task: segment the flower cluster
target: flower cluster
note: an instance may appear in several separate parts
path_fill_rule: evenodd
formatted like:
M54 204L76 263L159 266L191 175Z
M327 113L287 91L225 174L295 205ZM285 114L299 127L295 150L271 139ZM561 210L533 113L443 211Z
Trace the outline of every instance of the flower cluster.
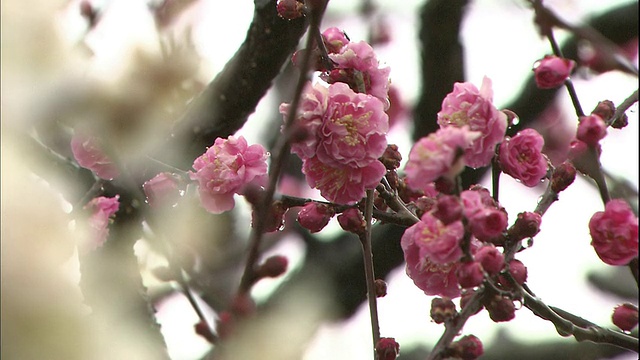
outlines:
M211 213L221 213L232 209L235 205L234 194L242 194L250 186L265 186L267 179L267 165L266 161L268 156L263 146L256 144L248 146L247 142L243 136L236 137L231 136L227 139L217 138L213 146L208 148L206 152L194 161L193 168L197 171L189 173L191 179L198 181L199 185L198 189L202 205Z
M371 47L364 42L354 43L349 41L343 33L335 28L330 28L322 34L331 59L336 65L334 69L325 71L320 75L329 85L318 82L306 86L295 118L294 131L298 135L292 138L291 151L303 160L303 171L310 187L319 189L323 197L332 202L340 204L354 204L363 198L367 189L374 189L386 171L385 166L377 159L384 154L387 145L386 136L389 126L388 116L385 111L388 88L388 68L381 69ZM286 117L290 110L290 104L284 103L280 107L280 112Z

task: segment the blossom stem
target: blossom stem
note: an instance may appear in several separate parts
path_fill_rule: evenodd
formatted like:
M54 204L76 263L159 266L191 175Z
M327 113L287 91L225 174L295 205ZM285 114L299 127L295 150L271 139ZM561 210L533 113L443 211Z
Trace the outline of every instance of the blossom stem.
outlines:
M377 298L375 290L375 277L373 265L373 258L371 242L372 219L373 209L373 190L366 190L365 211L365 220L366 226L364 235L360 235L363 251L363 256L368 298L371 322L373 345L374 350L380 338L380 333L377 309ZM375 358L375 351L374 353L374 360Z
M578 117L585 116L578 98L577 93L573 84L570 78L565 79L565 85L567 89L569 94L575 110ZM553 30L551 28L547 36L552 48L555 55L561 58L565 58L564 57L561 50L553 34Z
M311 51L305 51L302 61L300 72L293 99L287 115L283 130L284 136L278 137L277 142L274 147L273 154L274 152L273 161L269 170L269 183L261 201L258 202L255 210L258 215L250 236L250 246L244 270L239 287L239 293L248 293L250 290L255 280L255 265L258 260L261 241L266 224L267 214L274 196L277 182L285 162L286 156L290 148L289 140L290 130L294 122L304 87L307 83L311 57ZM310 29L306 41L306 48L311 49L314 42L314 38L313 34L318 31L324 10L324 8L320 9L310 9L308 18L310 23L309 25Z
M484 295L485 292L484 288L480 288L470 299L468 303L452 321L445 322L445 331L436 344L426 360L437 360L442 359L444 350L450 345L453 340L460 332L464 326L467 320L481 308L481 304L480 301Z
M384 185L380 184L376 189L387 205L399 215L404 218L408 219L407 222L411 222L410 226L420 221L418 217L408 209L399 197L386 189Z
M496 155L492 160L492 192L493 198L497 203L499 200L499 181L501 172Z

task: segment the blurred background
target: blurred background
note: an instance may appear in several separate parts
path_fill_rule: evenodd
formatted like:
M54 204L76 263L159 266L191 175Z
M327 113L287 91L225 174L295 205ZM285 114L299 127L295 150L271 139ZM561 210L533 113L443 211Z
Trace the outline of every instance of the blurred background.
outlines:
M10 359L162 359L164 344L172 360L206 359L212 346L193 330L199 318L176 282L161 273L169 262L184 267L188 284L211 326L226 307L237 286L245 257L251 209L240 197L233 212L216 216L203 212L192 187L186 187L178 205L162 211L150 211L129 191L160 171L189 170L197 141L174 142L168 135L179 121L188 121L200 94L236 53L254 17L254 7L261 9L270 1L160 0L103 0L99 1L16 0L2 2L2 355ZM388 142L397 144L405 159L414 140L435 130L435 114L454 81L470 81L479 87L485 75L492 80L496 107L514 110L521 120L510 132L532 126L545 136L546 152L557 165L564 160L577 120L567 91L538 91L532 84L532 65L552 49L533 24L533 13L524 0L435 1L330 0L322 25L343 28L352 41L369 40L381 62L390 66L396 113ZM264 256L279 254L289 257L290 267L284 277L258 282L252 293L262 313L229 344L233 359L370 359L371 333L358 241L343 233L335 221L313 237L295 224L295 210L290 210L283 230L265 237ZM532 247L517 256L528 268L528 285L543 301L606 327L613 327L610 317L614 306L627 301L637 305L638 290L627 268L603 265L591 247L587 224L592 214L604 208L590 179L579 177L546 214ZM374 248L375 271L388 282L388 295L378 301L382 337L394 337L401 345L400 360L423 359L445 329L429 319L431 298L423 294L405 274L398 242L403 229L378 224ZM487 359L636 359L637 354L560 337L553 326L522 308L509 323L494 324L484 311L468 320L462 334L474 334L483 341ZM581 64L572 78L585 113L607 98L617 105L638 89L638 77L609 68L591 43L575 40L570 32L559 30L555 33L567 56ZM618 45L631 63L638 67L638 1L557 0L544 2L563 19L575 25L590 24ZM621 130L610 129L602 144L602 163L615 197L625 197L637 212L638 166L638 104L628 110L629 125ZM290 101L297 72L287 60L281 65L263 65L281 72L237 131L251 142L272 145L282 120L277 105ZM129 175L115 182L100 182L73 164L68 139L80 129L90 129L108 140L108 152ZM94 195L121 195L123 205L104 247L89 255L77 252L77 245L87 240L82 205ZM502 176L500 202L508 211L511 225L520 211L533 211L547 184L528 189L507 176ZM285 194L321 199L318 193L307 188L293 158L278 190ZM479 183L490 189L489 175L477 170L464 175L468 184ZM304 30L299 21L289 25L301 34ZM169 256L157 239L169 242Z

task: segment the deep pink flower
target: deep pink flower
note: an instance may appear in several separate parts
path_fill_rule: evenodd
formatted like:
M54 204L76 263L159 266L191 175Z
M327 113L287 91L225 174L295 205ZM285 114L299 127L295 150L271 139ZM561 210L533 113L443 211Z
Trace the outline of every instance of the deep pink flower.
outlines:
M474 258L480 263L485 271L491 275L497 274L501 271L504 266L504 256L496 247L491 245L481 247L476 253Z
M389 75L390 71L390 67L379 68L379 64L372 47L364 41L358 42L350 42L343 46L340 53L333 54L329 54L330 59L336 64L335 68L327 74L322 75L322 79L332 84L340 82L348 84L354 91L369 94L379 99L383 102L385 109L388 108Z
M340 53L344 46L350 42L343 31L336 27L330 27L325 30L322 34L325 44L328 53L333 54Z
M472 261L474 262L467 262L463 263L457 268L456 272L456 276L461 287L466 289L478 286L483 282L484 278L483 267L479 262Z
M366 227L366 223L362 214L359 209L355 208L349 208L340 214L337 218L338 221L343 230L354 233L359 235L364 234Z
M427 296L442 296L450 298L455 298L460 296L460 288L455 273L458 263L436 264L428 259L422 260L419 258L418 251L405 251L406 271L407 275L411 278L416 286L422 290Z
M321 231L329 222L335 213L332 208L324 204L313 202L309 202L301 208L298 213L297 220L300 225L313 233Z
M421 138L412 148L410 152L408 161L405 167L405 171L407 178L407 184L412 188L416 190L421 190L427 187L431 183L441 177L454 178L464 169L465 161L462 156L463 152L467 150L471 145L473 141L479 137L481 133L469 131L467 125L460 128L456 127L448 127L442 128L426 137Z
M111 180L115 178L119 175L119 172L115 165L107 156L101 146L100 141L97 137L90 136L83 134L77 133L72 137L71 144L71 149L75 159L80 166L91 170L99 177L106 180Z
M505 230L508 224L507 213L497 208L491 198L486 198L487 195L480 191L472 190L465 190L460 195L463 206L463 215L467 218L471 230L473 234L478 240L487 241L500 237Z
M576 64L574 61L567 59L551 55L547 55L543 59L539 60L535 63L533 68L535 80L538 87L542 89L549 89L556 88L562 85L566 79L570 76L571 72Z
M310 187L319 189L322 196L329 201L339 204L354 204L364 198L366 189L371 190L375 188L386 172L384 165L380 161L375 161L363 167L359 167L355 168L347 166L330 166L320 161L317 157L313 157L304 161L302 170Z
M119 208L119 195L111 198L101 196L93 199L85 205L85 209L91 212L89 223L93 233L93 241L89 243L89 247L88 250L94 250L98 247L102 246L107 239L109 233L108 224Z
M461 219L463 210L460 201L458 197L453 195L441 195L437 200L435 208L432 214L446 225Z
M208 148L206 152L195 160L193 166L196 172L189 172L191 180L198 180L201 203L208 212L215 213L221 213L232 209L235 204L233 197L235 193L242 194L247 186L265 186L267 179L267 159L268 155L262 145L256 144L249 146L243 136L236 137L231 136L227 139L217 138L213 146Z
M443 101L441 110L438 114L438 124L442 127L454 126L459 128L468 125L471 131L477 131L481 133L480 137L473 141L472 146L465 151L465 161L468 166L476 168L489 165L494 154L496 145L501 142L504 137L507 126L507 115L496 109L492 102L493 94L490 78L484 77L480 91L472 83L455 83L453 91L447 95Z
M508 233L512 241L518 241L527 238L535 236L540 230L541 219L541 215L537 213L533 212L522 212L517 215L517 218L513 226L510 228Z
M637 307L632 304L628 303L624 303L615 307L612 316L612 322L622 330L625 331L630 331L638 325L639 317L639 312Z
M429 212L422 216L421 220L406 230L401 239L401 245L405 253L405 258L407 252L417 251L419 257L425 261L428 259L433 262L439 264L444 264L457 261L462 255L462 251L459 244L464 234L464 227L461 221L456 221L446 226Z
M613 199L606 204L604 212L596 212L589 221L589 227L592 240L591 244L602 261L610 265L626 265L634 258L638 256L638 219L633 213L628 204L624 201L620 199Z
M601 117L597 115L589 115L580 117L578 126L576 138L581 141L591 146L596 146L600 140L606 136L607 132L607 127L605 123Z
M544 139L535 129L524 129L513 137L502 142L500 146L499 158L502 171L520 181L525 185L529 187L535 187L546 176L547 170L547 158L541 151L544 145Z
M156 207L165 204L175 203L175 202L180 196L180 190L178 189L179 177L173 174L166 172L162 172L157 175L143 184L143 190L146 196L147 201L151 207Z
M388 116L384 111L382 102L376 98L369 95L356 93L345 84L337 83L329 86L329 97L324 119L319 131L319 142L316 152L318 159L327 165L347 165L351 167L363 167L375 162L384 153L387 146L386 135L388 128Z

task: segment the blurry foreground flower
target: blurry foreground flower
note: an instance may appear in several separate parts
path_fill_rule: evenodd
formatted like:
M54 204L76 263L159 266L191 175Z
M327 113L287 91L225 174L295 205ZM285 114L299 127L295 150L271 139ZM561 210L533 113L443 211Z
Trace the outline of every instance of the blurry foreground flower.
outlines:
M108 224L119 208L119 195L111 198L102 196L92 199L85 207L91 214L89 221L93 234L92 242L89 242L89 250L94 250L98 247L101 247L107 239L109 233Z
M71 141L71 150L77 162L80 166L91 170L99 177L106 180L111 180L119 175L119 172L115 165L107 156L101 146L98 138L81 134L75 134Z
M170 204L180 197L180 192L178 188L178 179L175 175L165 172L157 174L157 175L143 184L143 188L147 201L151 207L157 207L166 204Z
M258 144L248 146L244 136L237 137L231 136L227 139L217 138L213 146L207 149L205 153L194 161L193 167L197 172L190 172L190 179L198 181L200 198L202 204L207 211L216 214L230 210L235 206L234 194L242 194L248 186L265 186L267 179L267 161L268 154L262 145Z

